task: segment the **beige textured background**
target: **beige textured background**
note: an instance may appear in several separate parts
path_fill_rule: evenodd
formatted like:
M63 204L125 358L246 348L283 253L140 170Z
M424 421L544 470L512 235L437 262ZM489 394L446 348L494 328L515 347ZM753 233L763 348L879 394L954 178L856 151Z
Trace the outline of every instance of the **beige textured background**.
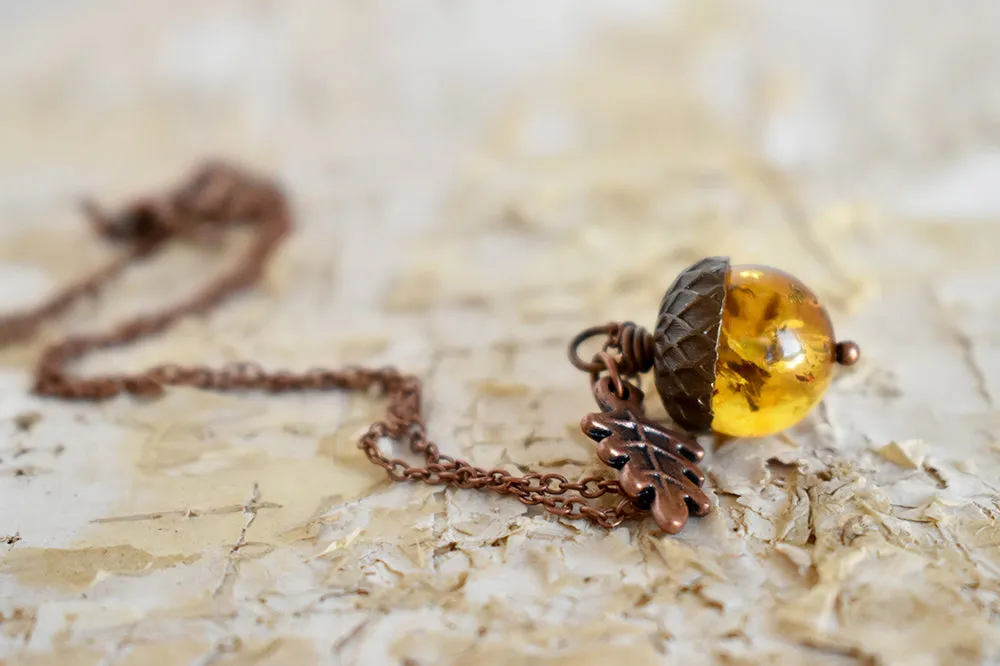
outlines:
M429 427L443 449L484 464L579 475L598 469L576 422L592 406L584 377L566 364L562 345L581 326L618 317L652 324L662 290L685 264L708 253L780 266L800 276L827 300L842 335L862 342L866 360L840 377L814 416L780 437L710 449L706 466L717 511L673 539L653 537L647 521L608 531L537 514L509 498L390 483L354 449L354 440L381 405L348 396L217 396L179 389L155 404L66 405L29 397L28 369L42 342L69 330L94 328L183 294L225 257L180 247L48 328L36 344L0 350L0 661L17 665L434 664L949 664L997 663L1000 607L1000 436L1000 268L1000 6L992 2L660 3L647 0L364 2L185 0L157 3L111 0L102 3L0 2L0 310L27 305L109 257L76 217L75 199L90 192L109 204L176 179L202 156L235 157L279 177L293 193L300 225L261 288L152 342L89 360L83 369L138 368L164 360L217 362L253 358L275 368L386 362L423 374L429 384Z

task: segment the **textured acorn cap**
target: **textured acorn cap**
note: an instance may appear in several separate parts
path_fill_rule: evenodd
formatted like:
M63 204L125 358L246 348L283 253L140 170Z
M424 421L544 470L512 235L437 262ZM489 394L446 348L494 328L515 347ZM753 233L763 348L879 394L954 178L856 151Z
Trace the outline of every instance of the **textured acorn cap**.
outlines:
M718 349L730 262L727 257L709 257L699 261L678 275L663 297L654 334L655 357L654 362L655 385L668 412L678 426L694 433L710 430L713 418L712 400L715 383Z

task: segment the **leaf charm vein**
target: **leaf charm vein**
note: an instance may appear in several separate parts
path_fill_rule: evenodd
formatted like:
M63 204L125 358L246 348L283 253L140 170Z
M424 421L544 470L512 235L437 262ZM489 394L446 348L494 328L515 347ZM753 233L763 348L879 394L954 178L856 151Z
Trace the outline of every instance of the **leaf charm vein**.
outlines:
M658 526L668 534L676 534L684 528L690 515L703 516L711 511L711 500L701 488L706 478L697 465L704 455L704 449L691 437L665 428L646 418L642 409L642 395L638 388L628 384L629 394L623 399L615 395L607 381L595 384L595 395L603 410L587 415L580 424L584 432L597 443L596 453L601 461L621 471L619 481L624 493L634 500L640 508L648 508Z

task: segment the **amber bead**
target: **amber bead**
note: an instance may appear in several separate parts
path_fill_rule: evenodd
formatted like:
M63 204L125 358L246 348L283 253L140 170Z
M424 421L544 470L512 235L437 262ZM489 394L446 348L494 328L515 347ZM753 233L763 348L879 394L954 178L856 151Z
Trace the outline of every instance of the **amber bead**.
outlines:
M711 405L713 413L712 428L715 432L737 437L756 437L777 433L797 423L819 403L830 383L837 354L833 328L828 315L814 294L794 277L774 268L759 266L731 266L728 276L716 365L716 376Z

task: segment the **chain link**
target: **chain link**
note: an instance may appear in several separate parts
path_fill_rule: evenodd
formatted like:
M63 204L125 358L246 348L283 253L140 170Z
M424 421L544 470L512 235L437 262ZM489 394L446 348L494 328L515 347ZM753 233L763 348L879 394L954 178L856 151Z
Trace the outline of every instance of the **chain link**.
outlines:
M218 391L259 391L272 392L339 390L378 393L388 400L386 420L373 423L357 444L371 462L384 469L391 479L490 491L512 496L528 506L538 506L555 515L589 520L604 527L615 527L639 510L622 492L617 481L591 475L573 482L559 473L513 475L504 470L480 468L442 454L428 438L421 412L422 385L420 379L391 368L347 367L340 369L315 368L304 373L269 372L252 362L235 363L218 369L164 363L141 373L80 377L69 374L67 366L92 351L121 346L162 332L184 317L206 313L228 297L258 281L278 246L292 227L287 198L276 184L223 163L208 163L179 188L164 195L139 199L113 217L88 202L84 211L100 236L126 246L122 255L106 267L68 287L34 310L0 317L0 347L31 338L45 321L63 312L83 297L96 295L132 263L155 255L171 238L197 235L240 223L255 227L255 240L237 264L187 300L149 315L136 317L100 334L70 336L43 351L36 367L33 393L66 400L105 400L121 394L156 397L168 386L185 386ZM425 460L422 467L385 455L378 446L383 438L405 444ZM621 497L615 506L597 507L588 501L606 495Z

